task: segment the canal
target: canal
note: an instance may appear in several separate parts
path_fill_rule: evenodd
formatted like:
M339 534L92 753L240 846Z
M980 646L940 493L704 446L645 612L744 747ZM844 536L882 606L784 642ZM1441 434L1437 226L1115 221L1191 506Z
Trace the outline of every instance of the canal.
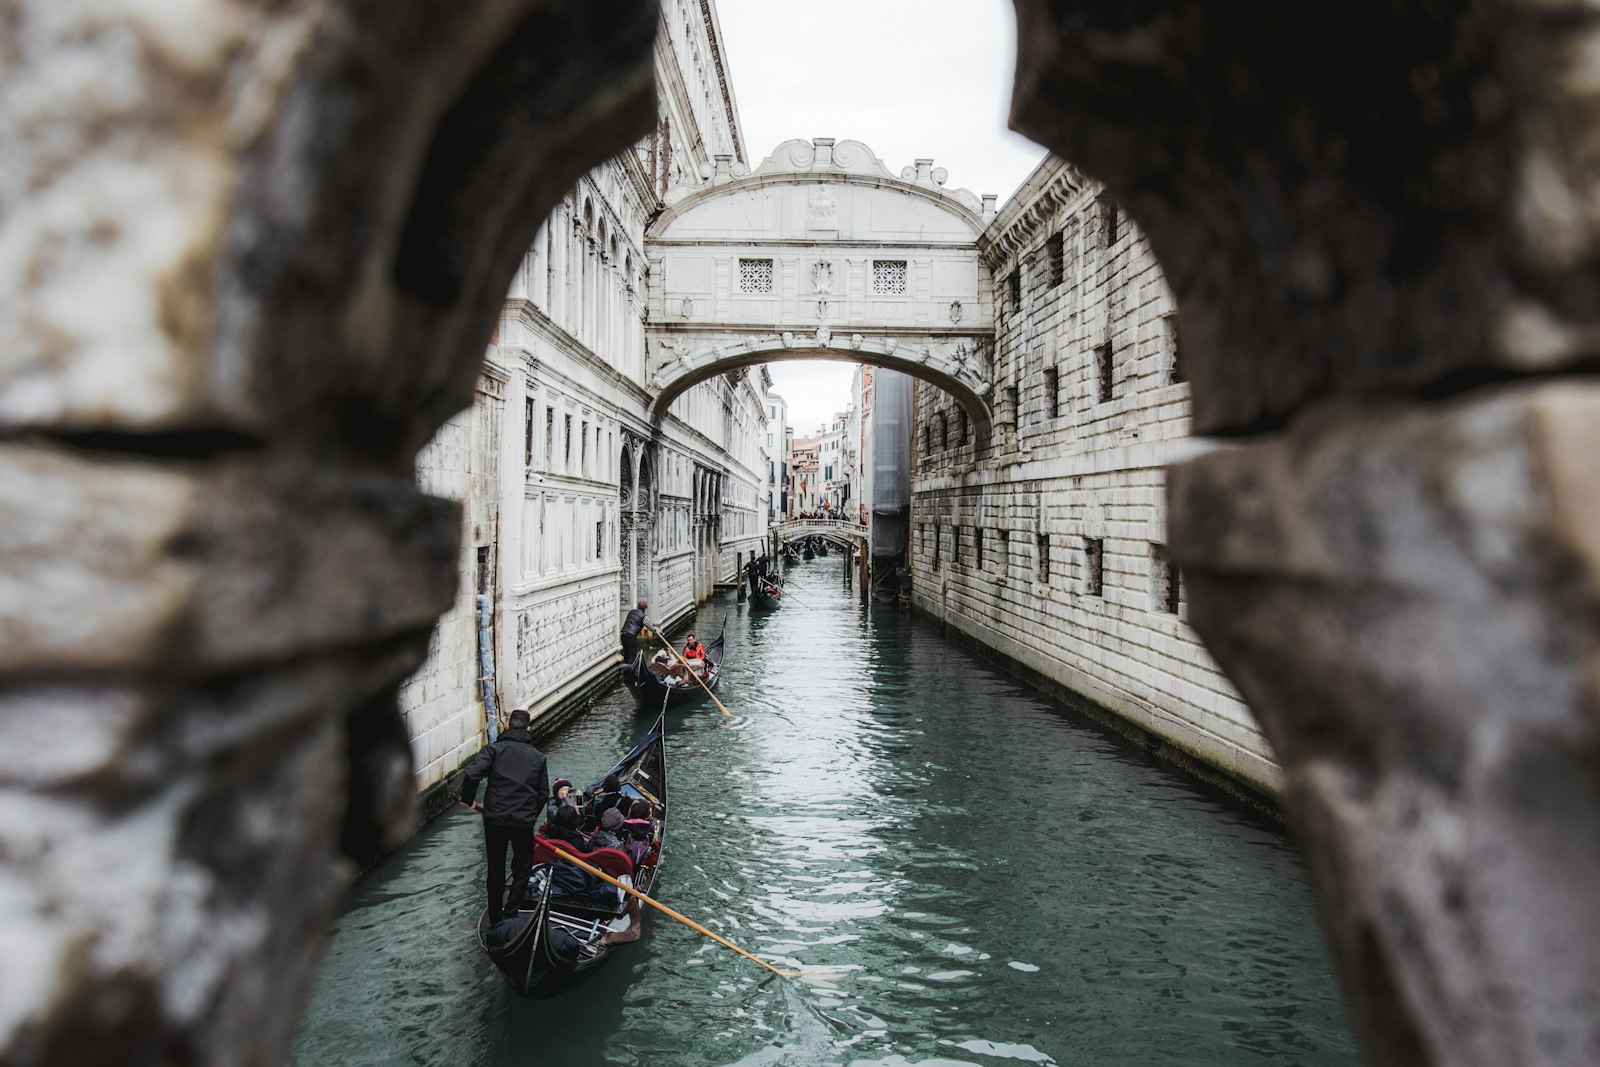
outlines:
M1348 1065L1359 1061L1318 932L1307 875L1279 829L990 669L927 623L882 606L866 611L843 592L839 554L790 569L792 601L773 615L752 614L725 595L701 609L697 633L707 641L726 624L729 663L721 695L732 716L708 706L673 713L667 722L672 819L658 890L663 901L765 958L819 973L804 979L782 979L656 914L647 914L645 935L578 989L552 1001L526 1001L509 992L474 940L481 899L481 831L475 815L453 808L357 884L326 957L294 1053L299 1065L614 1065L779 1067L998 1064ZM621 688L544 743L552 774L589 783L651 725Z

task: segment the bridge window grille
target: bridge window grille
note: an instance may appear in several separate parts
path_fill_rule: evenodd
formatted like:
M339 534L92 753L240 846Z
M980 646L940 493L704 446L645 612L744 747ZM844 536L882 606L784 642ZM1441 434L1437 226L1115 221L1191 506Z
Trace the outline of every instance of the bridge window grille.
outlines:
M769 258L740 258L739 263L739 292L744 293L771 293L773 289L773 260Z
M1084 545L1086 572L1084 593L1089 596L1098 597L1103 596L1103 575L1104 547L1103 538L1084 538Z
M873 293L888 295L903 294L907 291L908 262L904 260L874 260L873 265Z
M1048 266L1048 284L1052 289L1058 286L1064 281L1064 236L1060 231L1049 236L1046 243Z
M1156 610L1175 615L1179 613L1181 597L1181 577L1179 569L1171 559L1166 545L1152 543L1150 547L1151 557L1152 600Z

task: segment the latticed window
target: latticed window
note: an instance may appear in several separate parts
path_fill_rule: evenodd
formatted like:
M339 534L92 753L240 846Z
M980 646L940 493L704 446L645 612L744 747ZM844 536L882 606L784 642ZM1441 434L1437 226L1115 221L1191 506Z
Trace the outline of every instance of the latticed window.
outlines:
M907 284L907 260L874 260L873 265L873 292L879 294L902 294L906 292Z
M771 293L773 289L773 259L763 259L741 258L739 262L739 291L743 293Z

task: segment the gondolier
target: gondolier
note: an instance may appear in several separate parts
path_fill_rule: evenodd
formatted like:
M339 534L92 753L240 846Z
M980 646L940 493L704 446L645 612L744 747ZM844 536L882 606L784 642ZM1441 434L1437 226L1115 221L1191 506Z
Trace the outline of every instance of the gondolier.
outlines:
M621 635L622 653L624 664L633 664L637 657L639 636L646 624L647 600L642 598L637 601L636 607L628 613L622 628Z
M516 916L533 867L535 827L546 806L550 791L545 757L534 745L529 728L531 721L528 711L519 709L511 714L507 729L492 743L484 747L467 765L458 802L483 812L487 865L486 879L489 925L497 924L505 914ZM506 888L505 861L508 847L513 855L510 899L502 903ZM477 785L487 779L483 806L476 804Z

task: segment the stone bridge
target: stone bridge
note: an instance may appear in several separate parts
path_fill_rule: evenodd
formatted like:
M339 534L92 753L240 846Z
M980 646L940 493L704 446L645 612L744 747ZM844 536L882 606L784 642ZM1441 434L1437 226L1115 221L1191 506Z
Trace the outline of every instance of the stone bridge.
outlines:
M860 547L865 551L869 544L869 531L865 524L838 519L798 519L774 525L772 530L783 544L799 538L814 535L820 536L844 547Z
M647 373L653 413L663 415L675 398L698 382L744 365L790 359L837 359L894 369L931 382L962 403L982 439L992 426L993 293L979 256L977 238L994 214L993 198L945 188L946 172L924 159L894 176L863 143L820 138L785 142L751 174L721 157L707 185L676 190L646 236L652 283L647 334Z

